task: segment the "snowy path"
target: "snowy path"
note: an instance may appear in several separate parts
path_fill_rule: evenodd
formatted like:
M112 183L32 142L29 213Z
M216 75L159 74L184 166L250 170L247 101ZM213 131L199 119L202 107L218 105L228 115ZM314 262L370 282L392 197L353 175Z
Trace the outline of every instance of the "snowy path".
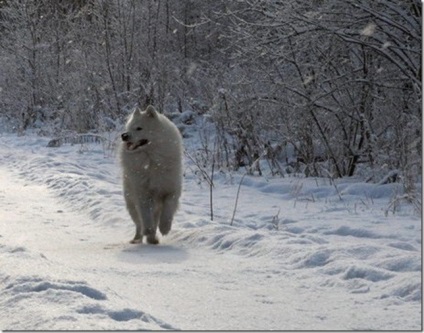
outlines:
M330 296L327 304L317 309L314 305L321 295L312 293L301 283L270 269L258 262L231 255L218 255L210 251L197 249L191 250L169 242L157 247L147 245L137 246L123 243L112 229L109 233L92 225L88 217L74 212L67 212L44 186L29 184L18 179L2 168L0 172L2 181L1 199L3 203L2 222L0 229L0 250L5 260L1 275L3 291L1 305L9 311L6 322L2 319L3 327L7 329L35 329L39 328L70 329L157 329L161 328L204 329L299 329L303 327L320 328L336 328L341 318L333 318L333 326L322 321L341 300L338 295ZM340 309L346 323L350 321L351 314ZM46 316L40 317L33 313L41 312L50 317L46 324ZM19 318L15 317L18 309L20 314ZM251 277L246 280L246 273ZM288 297L279 298L281 294Z
M5 260L1 275L3 289L1 306L9 310L8 320L2 322L5 329L32 329L43 328L66 329L142 329L175 328L206 329L277 329L291 318L297 317L299 308L305 313L295 323L283 327L293 329L304 327L329 328L329 323L319 324L330 310L323 307L314 310L314 298L319 297L306 291L304 286L262 266L261 262L249 260L231 255L221 255L205 250L191 250L168 242L158 247L146 245L138 246L122 243L113 230L108 233L90 224L90 219L82 214L67 211L44 186L29 184L18 179L2 168L0 172L2 183L1 197L3 205L2 222L0 229L0 250ZM335 307L334 302L341 300L335 295L329 299L328 307ZM41 312L50 317L46 324L46 316L39 317L33 313ZM284 299L278 299L280 294L289 295ZM344 319L348 321L351 315L347 312ZM334 318L337 325L341 318ZM15 317L18 309L20 314L19 318ZM80 326L81 319L86 326ZM246 273L251 277L246 281ZM160 315L164 320L157 320Z
M385 218L376 197L370 207L358 206L356 201L336 202L328 196L320 201L319 196L325 187L310 187L316 201L302 200L297 180L294 185L285 180L273 183L246 179L234 225L230 227L226 218L231 215L237 182L228 183L223 180L215 190L216 222L208 221L208 192L197 187L194 176L186 175L185 192L173 231L157 246L128 244L134 230L123 205L119 183L115 176L116 165L95 147L87 154L78 153L73 146L51 151L40 138L16 144L16 138L4 137L0 144L0 329L131 330L135 329L234 330L335 330L372 329L376 330L421 329L421 271L421 221L407 212ZM278 229L270 222L280 207L281 211ZM339 189L350 196L358 186L354 184Z

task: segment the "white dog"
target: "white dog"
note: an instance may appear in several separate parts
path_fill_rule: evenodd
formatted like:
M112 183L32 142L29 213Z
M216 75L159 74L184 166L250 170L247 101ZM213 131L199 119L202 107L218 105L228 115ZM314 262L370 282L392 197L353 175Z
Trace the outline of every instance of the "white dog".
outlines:
M175 125L165 116L157 112L153 106L148 106L145 111L136 109L130 117L126 125L126 132L121 135L122 140L120 151L123 173L123 182L124 194L127 208L132 219L136 226L135 238L130 243L141 243L144 234L149 244L157 244L156 230L158 226L162 235L166 235L171 229L173 217L177 209L182 189L182 152L183 148L181 134Z

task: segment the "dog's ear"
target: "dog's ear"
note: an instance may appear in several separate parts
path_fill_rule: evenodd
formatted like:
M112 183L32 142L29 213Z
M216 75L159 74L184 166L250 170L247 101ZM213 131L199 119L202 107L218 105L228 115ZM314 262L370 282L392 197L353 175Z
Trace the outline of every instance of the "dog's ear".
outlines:
M132 115L132 118L135 118L140 116L142 111L139 107L136 107Z
M155 108L151 105L149 105L145 111L148 116L152 118L156 118L157 116L157 112Z

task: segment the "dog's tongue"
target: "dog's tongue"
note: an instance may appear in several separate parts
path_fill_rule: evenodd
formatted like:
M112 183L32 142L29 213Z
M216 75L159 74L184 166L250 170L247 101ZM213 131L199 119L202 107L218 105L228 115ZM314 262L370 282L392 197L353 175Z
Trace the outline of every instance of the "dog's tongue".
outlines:
M149 140L145 139L141 139L140 141L136 142L127 142L126 144L127 150L131 150L130 151L134 150L139 147L146 145L150 143Z
M135 144L130 142L126 142L128 143L126 145L128 150L133 150L135 148Z

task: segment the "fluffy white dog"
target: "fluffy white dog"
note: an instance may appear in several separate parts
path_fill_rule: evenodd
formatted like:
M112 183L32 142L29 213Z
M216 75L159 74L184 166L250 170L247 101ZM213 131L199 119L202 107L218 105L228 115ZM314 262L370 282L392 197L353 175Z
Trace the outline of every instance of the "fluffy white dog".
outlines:
M121 135L122 140L120 151L123 174L123 185L126 204L129 213L136 226L135 238L130 243L141 243L144 234L149 244L158 244L156 232L158 226L162 235L168 234L171 229L173 218L177 209L182 189L182 152L183 148L181 135L177 127L165 116L157 112L153 106L148 106L145 111L136 109L130 117L126 125L126 132Z

